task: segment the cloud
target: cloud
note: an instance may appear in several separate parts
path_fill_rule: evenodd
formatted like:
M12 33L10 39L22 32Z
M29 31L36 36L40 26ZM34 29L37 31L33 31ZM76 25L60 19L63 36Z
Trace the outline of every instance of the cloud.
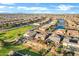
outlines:
M6 10L4 11L0 11L2 14L2 12L5 13L3 12L12 13L49 13L50 14L51 13L58 14L56 13L60 14L65 13L63 14L68 13L70 13L68 14L73 13L71 14L78 13L79 11L78 12L79 6L74 4L61 4L53 5L55 4L50 4L43 6L45 4L40 4L42 5L38 4L39 5L34 4L35 5L31 4L32 5L25 3L27 4L22 4L24 5L20 4L10 5L5 5L7 4L3 5L1 3L0 8L0 10ZM28 7L29 6L31 7ZM11 8L13 9L10 9Z
M19 6L21 7L17 7L17 9L21 9L28 10L50 10L48 8L44 7L23 7Z
M9 6L8 8L15 8L13 6Z
M0 8L1 9L11 8L15 8L12 6L5 6L1 5Z
M6 11L0 11L0 13L4 13L8 11Z
M3 4L13 4L17 2L17 0L0 0L0 3Z
M27 9L27 7L18 6L17 9Z
M0 6L0 8L5 8L7 6Z
M66 10L70 10L75 6L66 5L62 4L57 7L59 10L68 11Z
M69 12L72 14L76 14L76 12L72 11L73 12Z
M37 13L44 14L44 13L47 14L51 14L53 12L49 11L46 11L39 10L35 11L30 11L35 14Z
M58 0L60 1L56 0L0 0L0 4L1 3L7 4L5 3L9 4L10 3L76 3L74 2L78 3L79 1L79 0L71 0L73 1L69 0Z

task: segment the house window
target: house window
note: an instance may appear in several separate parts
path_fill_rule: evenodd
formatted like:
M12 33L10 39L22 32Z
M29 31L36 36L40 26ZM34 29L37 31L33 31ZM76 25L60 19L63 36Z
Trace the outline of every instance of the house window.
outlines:
M69 42L76 43L78 43L78 40L74 40L70 39Z

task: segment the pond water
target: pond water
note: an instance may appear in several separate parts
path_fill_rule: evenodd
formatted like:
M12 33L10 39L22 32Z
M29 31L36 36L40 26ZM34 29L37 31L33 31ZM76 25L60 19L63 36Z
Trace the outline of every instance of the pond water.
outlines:
M64 29L64 26L56 26L55 30L56 28L56 30L59 29Z
M58 22L55 28L56 30L59 29L64 29L65 28L64 23L65 23L64 19L58 19Z

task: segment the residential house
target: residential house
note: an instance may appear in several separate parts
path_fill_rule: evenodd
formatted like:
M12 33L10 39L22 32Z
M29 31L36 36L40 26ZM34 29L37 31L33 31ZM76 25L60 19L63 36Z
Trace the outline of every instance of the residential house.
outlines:
M66 35L69 36L75 37L79 37L79 32L75 30L67 30L67 31Z
M60 35L65 35L65 29L57 29L59 30L55 30L54 33Z
M51 34L53 35L49 36L50 37L45 40L49 41L50 40L55 43L56 47L59 46L60 40L61 38L57 35L53 33Z
M63 46L65 46L65 48L64 49L69 52L69 51L75 53L75 55L79 55L79 38L75 37L65 37L63 41Z

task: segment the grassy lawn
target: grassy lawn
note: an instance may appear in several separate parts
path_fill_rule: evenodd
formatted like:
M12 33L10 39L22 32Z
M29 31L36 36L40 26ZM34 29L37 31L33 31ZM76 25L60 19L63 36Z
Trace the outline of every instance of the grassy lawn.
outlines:
M39 52L35 51L30 48L26 48L23 44L19 45L6 44L0 51L0 56L7 56L10 51L16 51L25 55L27 54L33 56L41 56L41 54Z
M18 52L23 54L25 55L28 54L26 55L37 56L41 56L41 54L37 52L33 51L34 50L27 48L29 49L23 49L18 51Z
M21 36L22 35L28 30L34 28L31 26L26 26L22 27L14 29L4 32L0 32L0 39L5 40L12 40L16 38Z
M9 52L13 50L14 51L16 51L21 50L25 48L23 45L13 46L15 45L7 45L9 46L4 46L0 51L0 56L6 56Z
M22 27L14 29L4 32L0 32L0 40L5 40L9 41L13 40L18 37L22 36L26 31L32 29L34 27L30 26L25 26L23 27ZM3 49L0 49L0 56L5 56L9 53L8 52L12 50L15 51L21 50L25 48L23 45L15 45L17 46L10 44L6 44L6 45L1 48Z
M48 56L52 56L54 55L50 52L49 52L45 55Z

